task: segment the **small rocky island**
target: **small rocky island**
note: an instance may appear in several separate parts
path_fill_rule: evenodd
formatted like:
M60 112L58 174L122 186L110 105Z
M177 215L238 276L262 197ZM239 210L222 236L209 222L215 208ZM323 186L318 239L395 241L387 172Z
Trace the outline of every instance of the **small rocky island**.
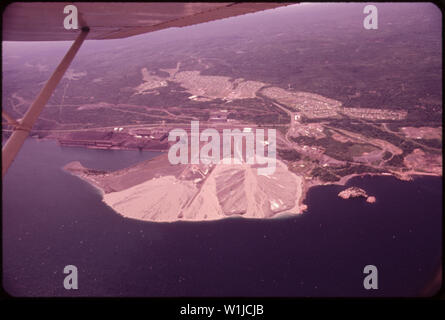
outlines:
M366 191L360 188L356 187L351 187L341 191L338 195L338 196L344 199L356 198L357 197L364 197L368 203L374 203L377 199L373 196L369 196Z

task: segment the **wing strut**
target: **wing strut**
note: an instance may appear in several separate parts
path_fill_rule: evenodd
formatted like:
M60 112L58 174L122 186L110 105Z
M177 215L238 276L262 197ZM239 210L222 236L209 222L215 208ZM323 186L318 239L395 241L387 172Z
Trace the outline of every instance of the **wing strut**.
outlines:
M36 98L26 113L21 121L16 121L12 134L5 144L2 150L2 177L4 177L8 169L12 163L39 116L58 84L68 68L86 37L89 31L89 27L84 27L66 54Z
M18 126L19 125L18 121L17 121L11 116L3 110L2 111L2 117L7 120L7 123L14 126Z

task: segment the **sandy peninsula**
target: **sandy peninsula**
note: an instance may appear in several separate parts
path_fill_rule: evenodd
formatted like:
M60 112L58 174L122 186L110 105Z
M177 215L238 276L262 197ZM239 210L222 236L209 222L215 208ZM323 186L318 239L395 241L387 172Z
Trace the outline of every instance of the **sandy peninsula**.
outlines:
M141 220L161 222L172 222L180 220L193 221L214 220L237 216L247 218L272 218L282 214L300 214L306 207L301 204L303 178L289 171L286 164L277 160L275 173L268 175L258 175L258 165L244 163L240 164L225 164L221 163L207 165L201 164L173 165L169 163L167 155L163 154L157 157L128 168L112 172L97 171L83 167L79 162L71 162L64 167L65 170L87 181L102 191L103 201L115 211L125 217Z

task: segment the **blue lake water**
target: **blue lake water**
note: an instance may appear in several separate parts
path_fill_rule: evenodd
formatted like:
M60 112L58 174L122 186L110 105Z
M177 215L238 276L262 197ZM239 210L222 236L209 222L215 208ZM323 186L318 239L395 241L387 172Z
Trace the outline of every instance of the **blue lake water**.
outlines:
M155 152L97 150L61 147L56 142L28 139L3 181L3 286L11 295L20 296L239 296L417 296L433 278L442 260L442 178L422 177L410 182L400 181L392 177L374 177L354 178L347 185L361 187L378 198L375 204L366 203L363 199L342 200L336 195L344 186L321 186L310 189L306 202L310 209L304 214L296 217L267 220L227 219L209 222L152 223L123 218L104 204L98 191L80 179L65 172L61 169L67 162L78 160L85 166L100 169L116 169L123 168L159 154ZM63 267L71 264L77 266L79 273L79 290L65 290L63 286ZM363 267L370 263L378 268L379 290L365 290L363 286Z

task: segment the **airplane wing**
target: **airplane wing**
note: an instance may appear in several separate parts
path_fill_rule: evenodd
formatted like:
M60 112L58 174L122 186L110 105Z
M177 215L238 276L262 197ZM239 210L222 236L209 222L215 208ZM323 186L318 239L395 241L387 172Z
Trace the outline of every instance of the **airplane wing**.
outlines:
M3 41L51 41L74 40L73 44L25 114L21 121L17 121L2 111L2 115L15 130L2 148L2 177L4 177L43 109L78 51L84 40L117 39L160 30L173 27L183 27L264 10L285 6L292 3L143 3L91 3L32 2L28 3L13 3L8 5L3 13ZM65 5L75 5L78 11L79 30L66 30L63 25L64 20L67 15L64 11Z
M12 3L7 6L3 14L3 41L44 41L75 40L78 34L78 30L64 30L63 21L67 14L63 13L64 7L69 4L75 5L78 10L79 27L89 27L90 31L86 40L112 39L123 38L173 27L183 27L221 19L288 5L293 3L250 3L170 3L142 3L97 3L81 2L77 3L49 2L40 3L36 2L28 3Z

